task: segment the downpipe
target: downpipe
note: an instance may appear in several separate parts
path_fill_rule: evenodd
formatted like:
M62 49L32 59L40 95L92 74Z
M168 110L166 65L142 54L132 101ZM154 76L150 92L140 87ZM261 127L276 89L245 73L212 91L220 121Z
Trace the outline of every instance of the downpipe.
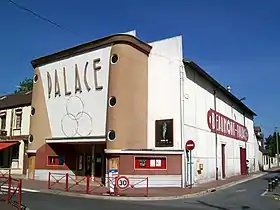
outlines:
M186 166L186 152L184 146L184 73L183 69L184 70L183 66L180 65L180 102L180 117L181 135L181 146L180 144L182 151L183 149L182 160L182 188L185 188L187 184L186 185L186 181L188 178Z
M214 103L215 119L215 173L216 179L217 181L219 177L218 166L218 136L217 131L216 120L217 104L216 99L217 89L215 89L213 94L214 96Z

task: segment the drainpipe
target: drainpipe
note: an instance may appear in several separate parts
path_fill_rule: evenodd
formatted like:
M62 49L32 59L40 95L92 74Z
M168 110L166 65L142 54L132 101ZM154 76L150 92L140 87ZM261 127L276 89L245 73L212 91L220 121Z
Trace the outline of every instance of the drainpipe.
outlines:
M243 124L245 128L246 126L246 115L244 114L246 114L244 110L243 112ZM245 153L246 157L246 161L248 159L247 154L248 153L247 150L247 141L245 141L245 147L246 155ZM248 138L249 140L249 135ZM249 133L248 132L248 134L249 134Z
M218 136L217 132L216 119L216 113L217 109L216 98L217 89L214 89L214 94L213 92L214 98L214 103L215 119L215 171L216 179L217 181L219 176L218 173Z
M185 188L186 186L186 179L187 181L186 174L187 174L186 167L186 152L184 146L184 67L180 65L180 113L181 111L180 116L181 136L181 144L180 146L183 151L182 160L182 188Z

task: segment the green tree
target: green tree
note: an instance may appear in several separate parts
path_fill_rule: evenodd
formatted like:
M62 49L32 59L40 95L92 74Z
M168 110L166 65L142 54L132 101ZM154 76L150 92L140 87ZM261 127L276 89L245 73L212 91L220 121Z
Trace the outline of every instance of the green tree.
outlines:
M276 135L275 131L273 134L268 136L266 139L265 145L265 149L266 149L269 156L274 157L275 157L275 156L277 152L276 136ZM280 139L279 133L278 132L278 142Z
M33 85L33 80L29 78L26 78L22 81L21 81L19 85L17 90L15 90L15 93L30 91L32 91Z

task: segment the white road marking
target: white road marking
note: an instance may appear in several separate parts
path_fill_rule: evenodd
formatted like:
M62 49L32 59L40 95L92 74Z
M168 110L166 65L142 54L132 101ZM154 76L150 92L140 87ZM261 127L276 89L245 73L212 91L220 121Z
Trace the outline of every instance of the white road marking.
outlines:
M261 194L261 196L265 196L266 195L268 191L267 190L265 191Z
M247 190L245 189L241 189L239 190L235 191L237 192L245 192Z
M23 188L22 187L22 192L27 192L38 193L41 191L31 189ZM1 186L1 191L3 191L8 190L8 186Z

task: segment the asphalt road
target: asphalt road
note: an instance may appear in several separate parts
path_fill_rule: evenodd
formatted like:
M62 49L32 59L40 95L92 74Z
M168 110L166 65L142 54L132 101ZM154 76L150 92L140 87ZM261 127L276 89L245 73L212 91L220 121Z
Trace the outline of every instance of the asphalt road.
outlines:
M80 198L58 195L54 195L41 193L23 193L23 203L32 210L75 210L98 209L106 210L119 209L139 210L146 209L174 210L177 209L204 210L242 210L246 209L251 210L276 210L280 209L280 201L273 200L274 198L266 196L261 196L266 189L267 183L267 178L270 176L280 175L275 173L270 174L251 181L234 186L230 188L212 193L206 196L186 199L167 201L136 201L138 202L126 201L101 200Z

